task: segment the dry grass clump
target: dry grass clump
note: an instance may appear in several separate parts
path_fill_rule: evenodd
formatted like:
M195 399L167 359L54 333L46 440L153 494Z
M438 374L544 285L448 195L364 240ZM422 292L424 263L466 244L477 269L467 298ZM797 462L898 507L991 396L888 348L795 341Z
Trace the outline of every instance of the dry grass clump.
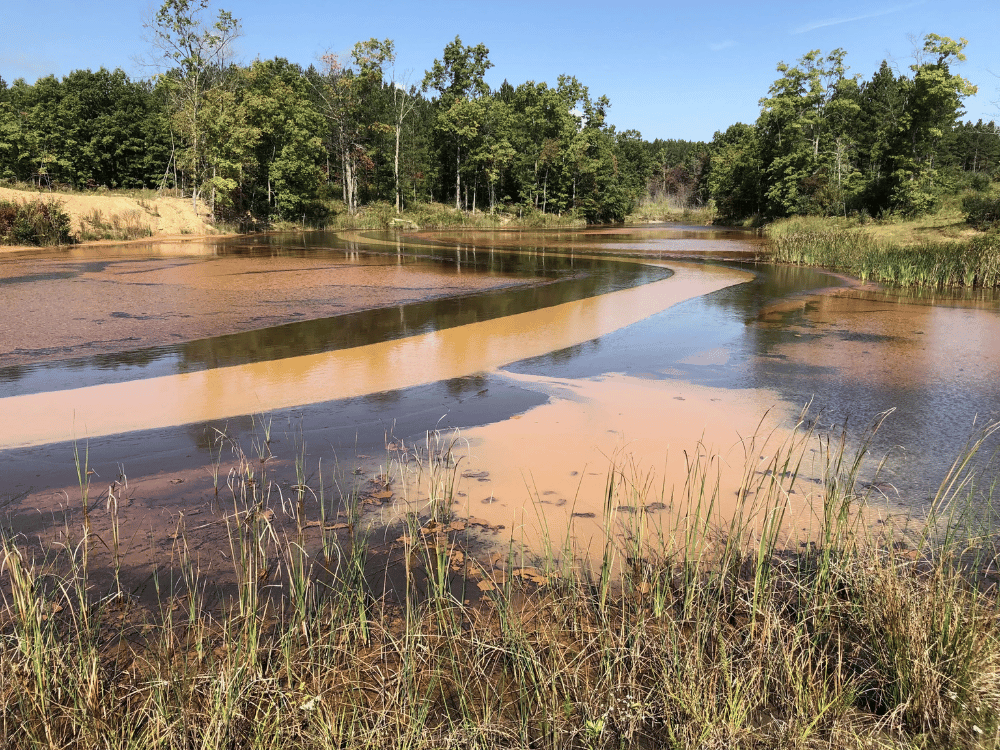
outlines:
M306 487L304 462L296 463L297 483L284 489L267 475L266 445L229 474L222 491L231 568L220 589L198 565L183 527L178 528L172 560L154 576L160 602L147 611L113 575L100 584L93 568L96 549L116 558L116 538L97 538L86 519L77 539L53 556L33 558L22 539L2 536L3 635L0 639L0 743L9 748L395 748L996 747L1000 742L1000 648L993 550L987 540L960 533L950 504L972 498L971 463L959 463L935 503L937 518L905 549L893 533L876 538L865 531L860 458L847 460L844 441L820 441L810 475L819 481L812 536L799 547L782 532L790 494L805 467L807 433L775 452L767 464L747 466L740 517L718 528L712 459L693 458L688 479L669 496L651 495L651 479L615 469L608 481L604 546L595 559L584 558L568 543L553 546L529 561L513 543L503 552L477 548L468 538L468 523L450 513L457 466L447 444L421 455L428 505L406 510L385 558L361 512L361 493L347 492L338 510L322 488ZM642 509L653 499L669 507L662 513L615 514L619 503ZM117 512L112 486L104 513Z
M709 205L703 206L692 206L671 196L655 200L648 198L640 201L626 219L626 223L649 222L681 222L708 225L714 223L718 217L714 207Z
M146 214L141 210L132 210L119 213L112 213L106 218L101 210L95 209L80 217L81 230L80 231L80 241L106 240L127 241L153 236L153 231L146 220Z
M326 224L328 229L433 229L457 228L478 229L568 227L584 227L587 221L570 212L561 215L546 213L532 207L519 206L499 208L495 211L468 211L437 203L415 203L398 215L393 204L383 201L378 201L363 206L354 214L347 213L342 204L332 203L329 208L330 214Z

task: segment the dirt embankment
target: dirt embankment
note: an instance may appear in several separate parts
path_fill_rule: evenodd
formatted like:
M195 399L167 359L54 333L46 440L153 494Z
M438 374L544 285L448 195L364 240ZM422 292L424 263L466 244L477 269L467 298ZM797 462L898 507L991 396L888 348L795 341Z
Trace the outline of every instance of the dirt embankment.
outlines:
M205 206L200 203L196 213L190 199L173 197L137 198L119 195L101 195L77 193L34 192L0 187L0 200L20 201L41 199L58 201L71 219L71 233L75 239L83 239L83 230L90 225L86 220L95 217L95 212L100 212L99 220L109 225L117 219L121 223L131 223L148 227L153 237L162 238L176 236L209 235L219 233L210 222L210 215ZM1 249L18 249L7 247Z

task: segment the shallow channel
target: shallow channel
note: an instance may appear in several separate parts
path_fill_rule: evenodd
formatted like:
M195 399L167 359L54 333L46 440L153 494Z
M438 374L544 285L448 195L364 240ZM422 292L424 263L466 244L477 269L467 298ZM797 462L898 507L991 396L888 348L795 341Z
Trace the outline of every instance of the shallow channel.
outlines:
M656 226L553 232L460 232L276 235L187 245L108 247L0 258L0 286L9 305L0 328L0 413L4 428L0 494L12 508L56 502L74 482L72 438L87 442L89 463L103 480L123 468L135 480L150 477L144 503L167 510L204 503L215 429L239 438L274 423L276 445L307 442L312 453L352 463L360 456L385 457L386 444L437 429L461 428L482 446L481 457L498 456L495 441L519 441L515 417L555 402L584 404L553 442L565 452L563 483L576 483L570 464L607 432L657 461L656 431L680 441L669 428L671 409L691 426L716 403L722 423L741 410L748 425L764 409L786 422L810 401L813 418L862 430L883 410L896 408L876 438L874 451L892 453L887 479L895 500L918 512L975 424L1000 418L997 301L932 300L858 288L824 272L753 264L754 238L740 232ZM507 447L519 459L504 470L522 473L501 491L507 510L526 504L525 476L548 457ZM480 436L469 429L493 424L511 427ZM493 505L498 493L484 482L482 502ZM587 474L601 477L608 468L591 460ZM570 489L537 488L558 497ZM655 402L659 422L648 423ZM185 477L171 488L165 477Z

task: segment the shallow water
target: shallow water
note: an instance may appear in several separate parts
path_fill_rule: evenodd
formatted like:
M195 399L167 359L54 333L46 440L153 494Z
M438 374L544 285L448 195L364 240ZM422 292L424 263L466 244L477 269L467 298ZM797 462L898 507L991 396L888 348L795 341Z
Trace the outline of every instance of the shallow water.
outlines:
M4 471L2 493L34 499L72 484L72 437L88 437L92 464L103 478L124 462L134 478L195 469L202 481L148 493L150 503L200 503L215 427L235 436L252 433L264 411L281 426L285 446L307 440L313 455L383 454L393 435L409 440L429 429L484 427L467 433L481 458L504 466L503 505L519 509L531 494L523 478L543 466L563 467L542 492L565 496L580 489L578 476L602 477L618 448L644 452L653 463L712 423L712 443L726 454L769 408L786 424L808 400L817 419L864 429L879 412L895 407L874 444L877 451L897 450L888 470L901 502L918 511L972 428L973 419L1000 419L997 383L1000 318L995 300L922 300L849 287L843 280L818 271L752 265L755 239L737 232L655 226L544 232L438 232L399 236L381 233L277 235L188 246L132 246L0 259L0 290L19 290L1 324L0 401ZM29 300L41 297L67 318L47 343ZM506 420L529 409L571 426L523 427ZM84 316L102 321L90 336L80 335ZM474 485L492 498L501 477ZM576 404L570 411L536 411L545 405ZM588 471L567 468L575 460L591 463ZM199 338L217 323L224 334ZM120 325L120 335L104 336L109 325ZM210 305L216 290L226 304Z
M5 283L6 312L0 323L0 397L182 373L350 348L489 320L599 295L669 277L669 269L609 259L467 246L446 249L377 238L362 245L327 232L176 245L166 243L74 251L69 257L58 253L26 254L0 265L0 284Z

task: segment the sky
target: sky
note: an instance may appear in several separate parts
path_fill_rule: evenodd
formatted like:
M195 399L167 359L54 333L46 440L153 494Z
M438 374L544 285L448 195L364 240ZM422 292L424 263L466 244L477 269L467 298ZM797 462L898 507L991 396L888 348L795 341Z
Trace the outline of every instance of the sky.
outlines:
M905 73L926 33L968 39L967 62L953 69L979 87L979 93L965 101L966 119L1000 120L1000 2L996 0L927 0L878 4L868 1L812 2L805 0L753 3L743 0L602 2L549 0L507 0L502 3L474 3L467 0L364 0L352 4L318 0L212 0L206 20L222 7L241 21L244 34L237 45L238 61L283 57L307 67L328 51L346 56L356 42L374 37L394 40L396 51L395 80L417 84L456 35L467 45L486 44L493 67L486 80L495 89L506 79L515 86L529 80L554 84L561 73L576 76L594 98L605 94L610 100L609 120L620 130L637 129L645 139L706 140L735 122L754 122L781 61L792 64L811 50L846 49L849 72L869 79L884 59ZM0 0L0 76L9 83L20 77L31 83L43 75L63 76L76 69L121 68L134 77L149 77L153 72L136 61L151 51L142 27L161 1Z

